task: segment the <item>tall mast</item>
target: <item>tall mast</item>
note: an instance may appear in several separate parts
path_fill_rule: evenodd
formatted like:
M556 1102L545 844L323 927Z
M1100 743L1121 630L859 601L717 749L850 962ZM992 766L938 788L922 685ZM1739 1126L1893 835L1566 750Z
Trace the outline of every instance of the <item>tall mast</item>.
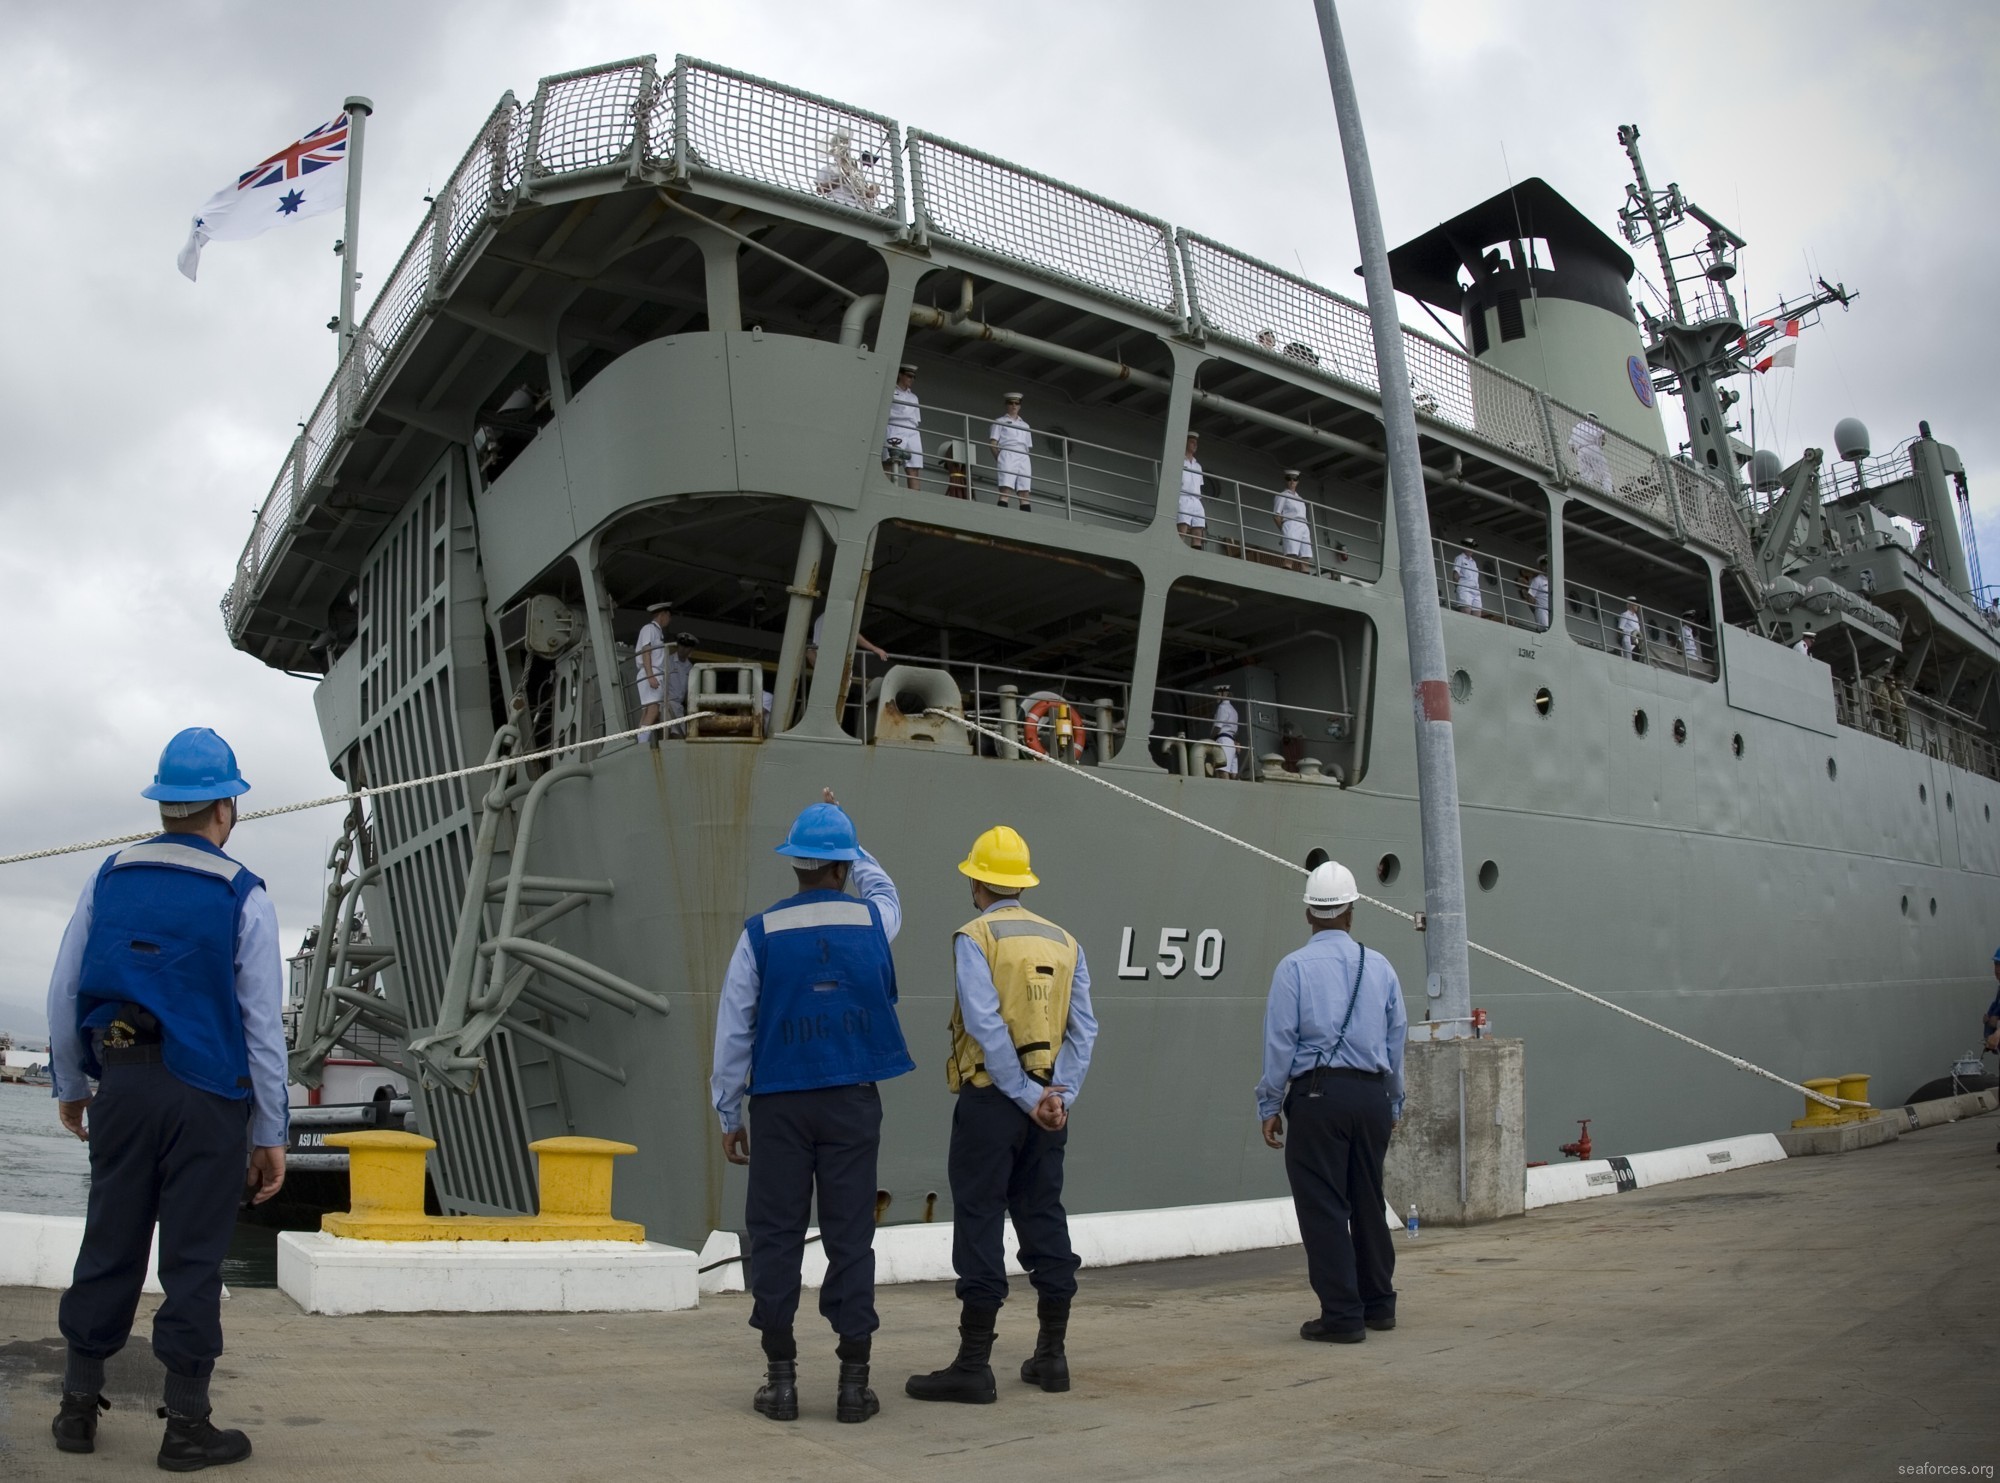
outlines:
M1657 201L1653 194L1638 146L1639 130L1636 125L1625 125L1618 128L1618 139L1630 159L1636 179L1636 188L1628 188L1628 198L1638 206L1647 220L1658 255L1672 318L1677 321L1685 320L1685 316ZM1677 187L1669 188L1677 196Z
M348 118L347 173L343 237L335 250L341 261L340 291L337 330L337 364L345 360L355 337L354 307L359 259L360 211L365 123L372 112L372 100L356 95L345 99L344 108Z

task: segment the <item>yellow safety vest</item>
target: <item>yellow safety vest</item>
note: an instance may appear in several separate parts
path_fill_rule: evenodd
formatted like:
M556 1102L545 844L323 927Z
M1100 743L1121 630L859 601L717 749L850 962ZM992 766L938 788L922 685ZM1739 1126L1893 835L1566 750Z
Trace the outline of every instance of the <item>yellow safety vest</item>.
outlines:
M1067 1023L1074 976L1081 949L1067 931L1018 905L998 907L958 929L982 950L998 992L999 1008L1024 1071L1038 1083L1048 1085ZM947 1086L956 1093L965 1082L981 1088L992 1085L981 1044L966 1031L961 1010L955 1005L950 1024L951 1054L946 1066Z

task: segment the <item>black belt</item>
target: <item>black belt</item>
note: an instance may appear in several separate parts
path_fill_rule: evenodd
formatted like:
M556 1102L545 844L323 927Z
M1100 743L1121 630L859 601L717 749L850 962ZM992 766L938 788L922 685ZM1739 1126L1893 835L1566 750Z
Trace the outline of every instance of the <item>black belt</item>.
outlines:
M163 1046L159 1043L139 1043L125 1046L101 1046L98 1050L98 1059L101 1065L132 1064L159 1064L163 1062Z
M1321 1066L1308 1071L1295 1078L1291 1084L1295 1087L1316 1085L1320 1080L1328 1078L1347 1078L1378 1082L1385 1080L1388 1072L1379 1070L1366 1070L1336 1066Z

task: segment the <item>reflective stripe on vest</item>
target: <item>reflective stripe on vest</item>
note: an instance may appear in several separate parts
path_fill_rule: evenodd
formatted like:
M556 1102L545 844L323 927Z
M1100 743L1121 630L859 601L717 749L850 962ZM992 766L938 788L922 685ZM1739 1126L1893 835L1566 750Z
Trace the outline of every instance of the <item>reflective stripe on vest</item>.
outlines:
M875 919L866 903L852 900L843 902L817 902L778 908L765 913L761 919L766 934L831 926L874 926Z
M1067 931L1018 905L998 907L958 929L981 949L995 984L1000 1010L1022 1070L1035 1082L1048 1085L1066 1026L1079 949ZM954 1092L967 1083L981 1087L993 1084L985 1065L983 1048L965 1028L962 1011L955 1002L951 1023L951 1054L946 1067L947 1084Z

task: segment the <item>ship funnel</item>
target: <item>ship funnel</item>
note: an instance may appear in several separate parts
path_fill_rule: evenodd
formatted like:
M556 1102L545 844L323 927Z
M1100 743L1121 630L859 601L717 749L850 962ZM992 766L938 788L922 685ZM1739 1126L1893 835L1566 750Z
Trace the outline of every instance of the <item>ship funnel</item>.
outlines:
M1857 462L1871 456L1870 435L1864 423L1857 418L1842 418L1835 426L1833 436L1836 449L1841 459Z
M1393 285L1400 291L1462 317L1466 347L1477 360L1540 388L1578 413L1594 409L1603 425L1661 454L1669 451L1628 286L1635 264L1623 249L1544 181L1532 177L1389 252Z

